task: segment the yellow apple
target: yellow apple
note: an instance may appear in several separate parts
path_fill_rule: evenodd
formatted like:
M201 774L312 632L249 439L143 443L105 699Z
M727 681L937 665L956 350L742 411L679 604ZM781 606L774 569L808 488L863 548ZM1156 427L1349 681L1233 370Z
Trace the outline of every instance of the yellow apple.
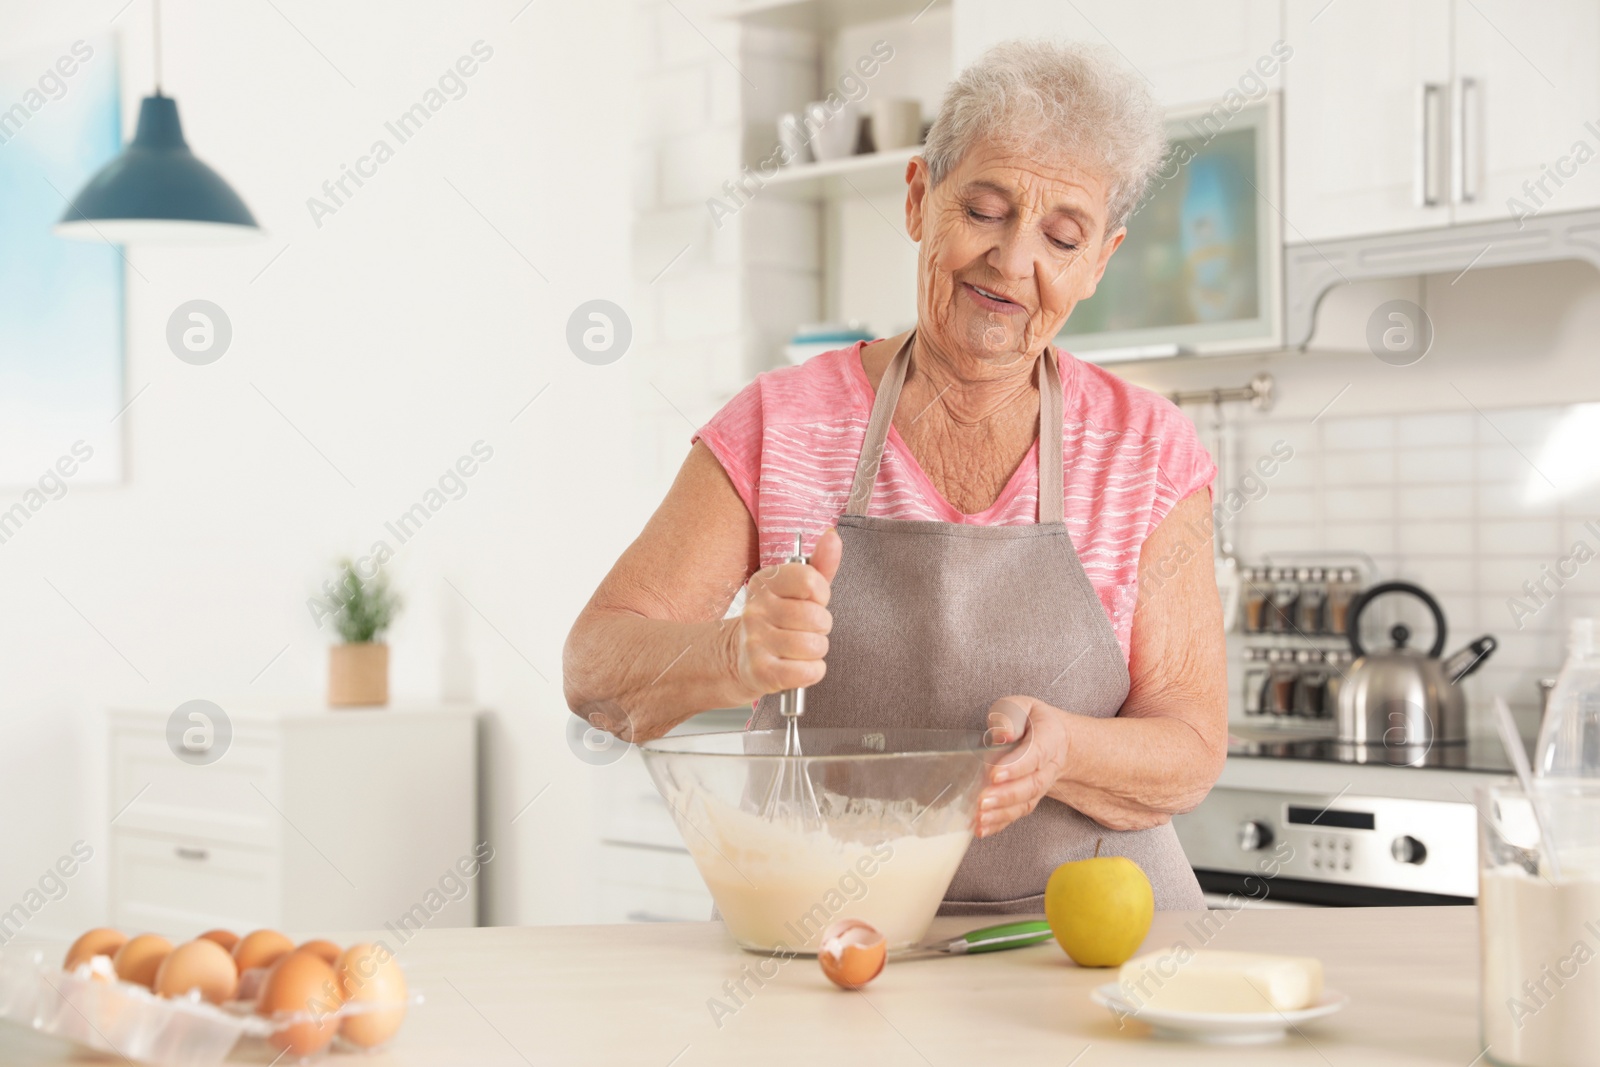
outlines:
M1150 928L1154 910L1153 886L1138 864L1123 856L1106 856L1065 863L1058 867L1047 881L1044 904L1045 916L1058 943L1074 962L1083 967L1117 967L1130 959L1142 944Z

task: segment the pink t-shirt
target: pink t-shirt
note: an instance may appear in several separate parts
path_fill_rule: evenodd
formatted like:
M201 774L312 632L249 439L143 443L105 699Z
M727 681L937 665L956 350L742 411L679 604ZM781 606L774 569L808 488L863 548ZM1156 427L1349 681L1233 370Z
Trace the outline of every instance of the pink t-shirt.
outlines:
M1125 657L1128 653L1142 543L1178 501L1211 484L1216 468L1191 423L1170 401L1062 352L1065 522L1080 560L1111 621ZM816 536L833 525L845 509L875 394L862 367L860 343L813 357L800 365L764 372L730 401L695 436L717 457L756 523L762 567L781 562L791 552L794 531L807 531L807 552ZM989 509L974 515L963 514L941 496L898 434L891 426L870 509L871 516L981 525L1018 525L1038 522L1038 447L1035 443Z

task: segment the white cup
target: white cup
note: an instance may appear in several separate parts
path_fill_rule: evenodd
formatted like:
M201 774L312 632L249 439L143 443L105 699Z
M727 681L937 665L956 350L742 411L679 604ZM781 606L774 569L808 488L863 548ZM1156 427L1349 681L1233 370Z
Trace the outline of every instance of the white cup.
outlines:
M881 152L912 147L920 144L922 119L920 103L917 99L894 98L876 99L871 106L873 140L877 151Z
M785 159L784 166L791 166L809 162L813 159L807 140L807 134L799 114L788 112L781 115L777 122L778 141Z
M854 154L859 132L860 115L854 104L846 102L836 111L831 111L826 101L814 101L806 106L805 124L813 154L819 162L846 158Z

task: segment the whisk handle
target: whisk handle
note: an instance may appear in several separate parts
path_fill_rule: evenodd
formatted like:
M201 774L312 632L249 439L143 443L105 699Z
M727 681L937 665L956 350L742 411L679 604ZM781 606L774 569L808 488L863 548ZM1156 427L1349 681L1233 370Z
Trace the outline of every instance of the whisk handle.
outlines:
M781 714L786 718L798 718L804 715L804 705L805 689L800 687L795 689L787 690L780 692L779 709Z
M805 688L800 687L780 692L779 707L780 713L787 719L797 719L803 716L805 708ZM790 563L809 563L808 557L803 553L803 532L797 531L794 535L793 550L785 562Z

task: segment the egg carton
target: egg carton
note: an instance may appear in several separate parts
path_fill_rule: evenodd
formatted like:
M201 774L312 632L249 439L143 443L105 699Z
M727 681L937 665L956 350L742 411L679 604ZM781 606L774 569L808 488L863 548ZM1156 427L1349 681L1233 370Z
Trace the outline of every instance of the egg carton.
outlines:
M298 1024L385 1010L391 1006L349 1002L332 1013L280 1013L269 1018L255 1014L252 1001L233 1001L219 1007L202 1000L196 992L184 997L160 997L143 987L112 979L85 964L72 973L46 964L41 950L0 954L0 1018L91 1049L159 1067L211 1067L224 1061L242 1039L268 1040L276 1033ZM408 1010L424 1001L419 993L410 993L404 1003ZM342 1044L338 1047L364 1052L375 1051Z

